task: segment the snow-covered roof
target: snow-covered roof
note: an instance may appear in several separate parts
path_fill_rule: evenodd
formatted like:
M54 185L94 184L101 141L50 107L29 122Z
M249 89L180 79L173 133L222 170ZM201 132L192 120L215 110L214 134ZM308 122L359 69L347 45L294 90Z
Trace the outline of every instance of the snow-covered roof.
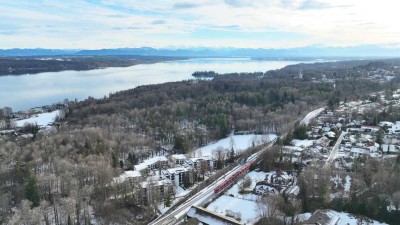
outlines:
M295 151L300 152L304 150L305 149L301 147L291 146L283 146L283 149L286 150Z
M135 171L129 170L131 171L126 171L123 173L118 177L114 178L114 182L120 183L125 181L126 179L131 178L141 177L141 175L139 171Z
M352 149L351 147L351 152L354 153L365 154L369 154L370 152L370 150L369 149L359 148L353 147Z
M137 165L133 166L135 167L135 170L139 171L147 168L151 165L152 165L160 161L168 161L166 157L164 156L155 156L157 157L153 157L145 160L141 163Z
M187 159L193 162L196 162L202 160L213 160L213 157L209 155L205 156L199 157L188 158L190 159Z
M333 132L331 131L327 132L326 131L326 135L329 137L333 138L337 135Z
M359 224L360 221L358 221L357 217L356 217L351 214L343 212L339 212L331 210L329 210L329 215L335 215L340 218L337 222L336 225L342 225L355 224ZM386 224L373 220L365 220L360 224L365 225L369 224L374 225L384 225ZM298 218L299 218L300 221L303 221L308 218L312 218L311 217L310 213L306 213L304 214L300 214ZM301 223L304 224L304 223L305 222Z
M386 125L387 126L393 126L394 124L394 123L387 121L381 121L380 123L379 121L379 126L383 126L382 127Z
M306 221L302 224L311 224L330 225L334 225L338 223L339 217L331 212L330 211L326 211L318 210Z
M185 155L181 154L175 154L170 156L172 157L170 158L177 159L183 159L183 160L187 158Z
M170 180L167 179L157 180L154 179L150 181L145 181L141 183L142 188L147 188L149 184L150 183L155 186L169 185L172 184Z
M295 146L300 147L309 147L313 145L314 143L314 141L312 140L303 140L293 139L291 143Z
M191 218L196 218L201 222L206 224L221 225L228 225L232 224L234 225L236 224L238 225L243 224L235 220L206 209L200 207L194 206L192 206L189 210L186 215Z
M183 172L187 172L188 170L187 168L183 167L177 167L173 168L169 168L163 171L169 174L177 174Z

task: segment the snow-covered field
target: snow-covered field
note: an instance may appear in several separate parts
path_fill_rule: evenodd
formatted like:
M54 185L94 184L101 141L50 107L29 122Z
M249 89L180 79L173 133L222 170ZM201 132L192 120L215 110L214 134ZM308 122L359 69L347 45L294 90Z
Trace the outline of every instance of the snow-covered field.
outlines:
M248 135L232 135L226 138L219 140L216 142L209 144L194 151L196 157L197 156L212 156L215 150L219 148L227 149L229 150L233 147L234 151L236 152L240 152L249 148L253 146L253 144L256 146L273 140L277 138L278 137L274 134L266 135L257 135L252 134Z
M259 218L259 214L257 209L257 203L253 201L242 199L235 198L230 196L223 195L217 199L209 205L208 204L207 209L225 215L227 210L231 211L240 215L241 221L247 224L250 224L256 222Z
M331 213L339 217L339 221L338 221L337 225L368 225L366 224L373 225L386 225L385 223L381 223L377 221L373 220L367 222L366 220L363 220L362 224L354 215L348 213L342 212L338 212L333 210L329 210L329 213ZM299 219L305 220L311 217L311 215L310 213L307 213L299 215Z
M235 184L224 193L224 195L231 196L241 200L246 200L255 202L255 203L260 200L261 196L251 193L243 193L245 194L240 193L240 187L239 187L243 181L243 179L242 179L237 183ZM270 177L273 173L269 173L252 171L245 176L246 177L250 178L252 182L251 183L250 187L246 188L246 191L252 191L255 187L258 181L264 181L266 177ZM213 208L209 208L210 210L214 210Z
M59 115L60 111L61 110L56 110L52 112L38 114L35 116L27 119L15 121L17 127L21 127L24 126L25 123L35 124L35 122L38 126L45 127L50 123L55 121L55 118Z

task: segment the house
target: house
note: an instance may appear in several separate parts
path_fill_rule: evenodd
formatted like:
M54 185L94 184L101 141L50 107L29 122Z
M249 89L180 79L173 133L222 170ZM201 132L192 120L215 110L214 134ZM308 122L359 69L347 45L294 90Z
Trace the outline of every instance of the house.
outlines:
M243 225L243 223L241 223L234 219L217 213L198 206L192 206L189 210L186 215L187 219L194 218L195 218L201 222L201 224L208 225L224 225L228 224L235 225Z
M400 134L400 121L396 121L392 126L388 128L388 133L391 134Z
M139 191L135 193L137 198L139 202L146 203L150 203L153 199L157 198L161 201L165 199L173 194L173 185L171 181L167 179L163 179L159 180L158 178L150 177L145 181L140 183L140 187Z
M164 156L158 156L143 160L143 162L139 164L134 166L135 170L138 171L145 173L148 173L150 170L157 169L161 166L161 168L166 168L168 164L168 161L166 157Z
M356 147L352 147L350 151L350 155L353 157L369 156L370 154L370 149L366 148Z
M363 132L374 133L378 132L380 129L380 127L374 126L361 126L361 130L362 128Z
M303 225L337 225L340 218L332 212L328 211L316 210L313 214L309 219L303 222Z
M174 154L169 157L170 161L171 167L174 167L179 165L182 166L185 162L187 159L187 157L185 155L181 154Z
M142 176L140 172L139 171L135 171L129 170L131 171L126 171L120 175L120 176L113 179L113 181L117 183L121 183L127 181L131 182L132 183L138 183L142 178Z
M328 132L326 132L325 135L327 137L330 139L334 139L336 136L336 134L334 132L330 131Z
M174 168L169 168L162 171L163 176L172 181L175 186L180 186L184 185L184 177L187 176L188 176L190 184L191 182L192 184L194 179L193 176L193 172L191 168L183 167L176 167Z
M274 188L267 185L261 184L260 185L256 185L253 191L255 194L259 195L263 195L263 196L272 194L276 194L280 192Z
M394 123L386 121L380 121L378 125L383 128L385 127L388 128L393 128L391 127L395 124Z
M320 138L315 141L316 144L320 146L326 147L329 146L331 140L327 137L325 136L324 136Z
M205 162L205 164L210 170L211 171L216 169L217 167L217 163L215 159L211 156L202 156L204 157L188 158L186 161L187 164L193 168L197 170L200 170L202 163L203 162Z

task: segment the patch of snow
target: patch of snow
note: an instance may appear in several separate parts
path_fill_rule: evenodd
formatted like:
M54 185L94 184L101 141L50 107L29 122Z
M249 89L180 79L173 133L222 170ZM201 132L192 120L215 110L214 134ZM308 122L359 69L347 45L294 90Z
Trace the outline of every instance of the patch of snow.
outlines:
M177 186L176 187L175 192L175 196L176 198L185 196L186 195L190 192L189 191L182 188L183 187Z
M241 215L241 221L246 223L247 224L256 222L259 218L257 203L256 202L242 199L240 199L228 196L223 195L217 199L209 205L208 204L207 209L225 215L226 211L228 210Z
M351 182L351 178L348 174L345 179L344 190L346 192L350 192Z
M194 151L196 156L213 156L214 151L219 148L230 150L233 146L235 153L240 152L249 148L253 146L261 145L262 144L273 140L277 138L278 137L274 134L264 135L257 135L252 134L248 135L232 135L226 138L219 140L216 142L209 144Z
M314 143L314 141L312 140L303 140L293 139L291 143L295 146L298 147L304 147L302 148L311 147Z
M56 117L59 116L60 112L60 110L56 110L52 112L38 114L33 117L27 119L19 120L15 121L17 127L23 127L25 123L33 124L37 124L40 127L45 127L49 125L47 124L54 122Z

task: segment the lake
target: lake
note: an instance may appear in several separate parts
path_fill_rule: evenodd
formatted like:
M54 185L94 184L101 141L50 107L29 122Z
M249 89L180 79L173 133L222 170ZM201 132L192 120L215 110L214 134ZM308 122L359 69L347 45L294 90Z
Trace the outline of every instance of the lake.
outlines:
M301 61L268 61L252 60L249 58L197 58L185 60L163 62L152 64L142 64L129 67L119 68L109 68L86 71L73 71L49 72L30 75L30 74L15 76L0 76L0 107L10 106L15 111L23 110L39 106L60 102L67 98L71 100L76 99L81 100L85 99L89 96L99 98L110 95L109 93L132 88L143 85L185 80L193 78L192 73L196 71L214 71L219 73L267 71L282 68L287 65L301 63Z

